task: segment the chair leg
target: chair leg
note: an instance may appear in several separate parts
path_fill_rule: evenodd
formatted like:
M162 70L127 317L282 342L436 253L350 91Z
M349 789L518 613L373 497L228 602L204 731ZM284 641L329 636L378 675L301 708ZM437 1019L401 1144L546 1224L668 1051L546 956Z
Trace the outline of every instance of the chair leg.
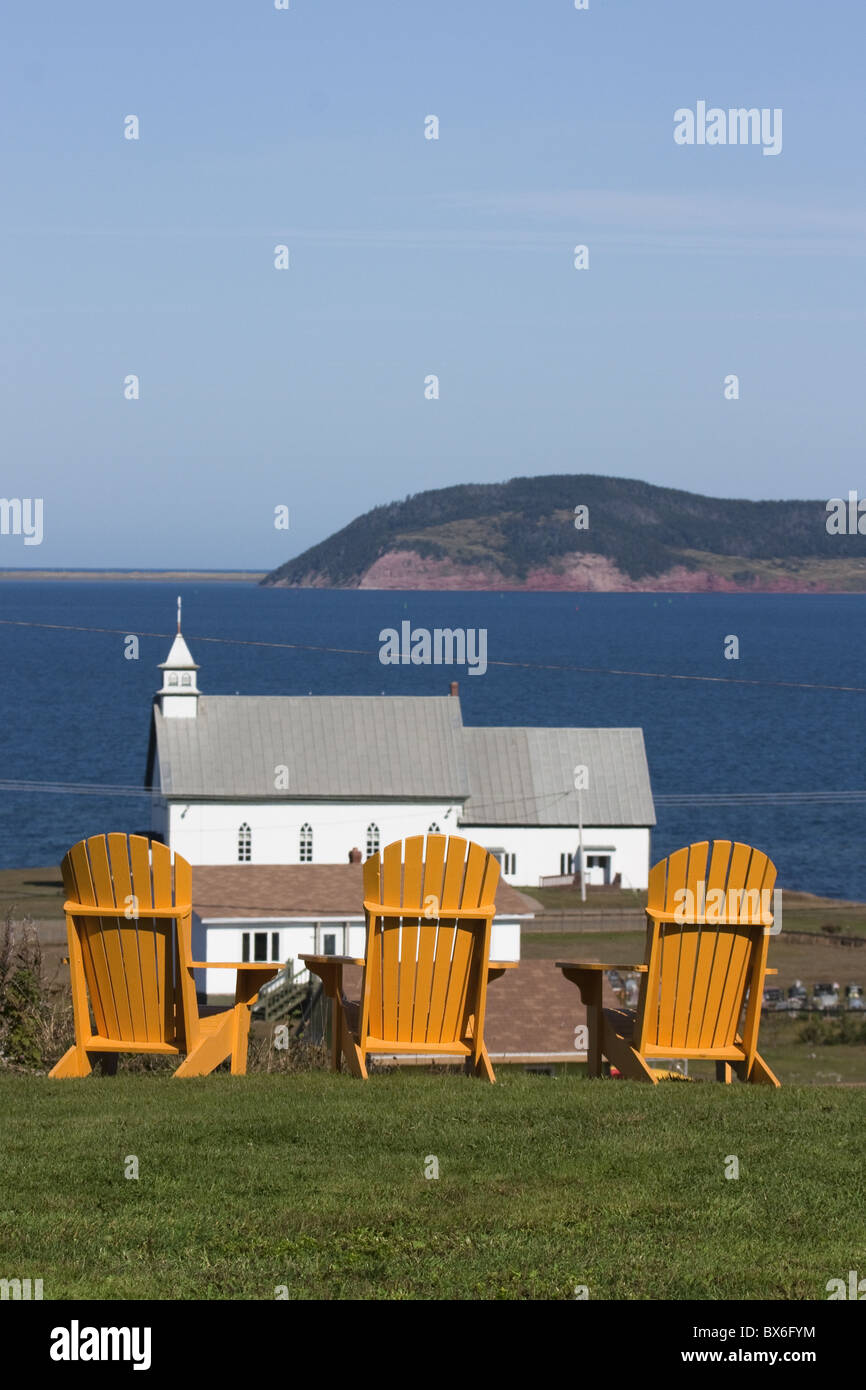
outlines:
M235 1009L226 1013L215 1030L204 1035L175 1071L172 1079L206 1075L210 1073L223 1061L233 1053L236 1037Z
M655 1085L659 1084L659 1078L645 1060L631 1045L614 1033L609 1027L604 1027L602 1046L604 1054L618 1069L626 1079L649 1082Z
M752 1068L748 1079L750 1083L770 1085L775 1088L780 1088L781 1084L771 1069L759 1053L755 1053Z
M344 1024L342 1002L338 996L330 996L331 1012L331 1071L338 1072L342 1071L343 1038Z
M75 1044L68 1049L47 1075L51 1078L56 1079L60 1078L83 1077L91 1073L92 1069L91 1062L85 1049Z
M342 1040L341 1051L347 1062L350 1072L360 1079L367 1080L368 1076L365 1054L349 1030L341 1011L341 1026Z
M477 1062L472 1068L474 1075L478 1077L482 1077L486 1078L488 1082L495 1084L495 1076L487 1048L482 1043L481 1053Z
M234 1009L234 1018L231 1073L235 1075L245 1075L247 1070L248 1044L251 1015L251 1008L245 1004L237 1004Z
M732 1080L732 1068L730 1064L721 1060L715 1064L716 1081L726 1084L731 1084Z

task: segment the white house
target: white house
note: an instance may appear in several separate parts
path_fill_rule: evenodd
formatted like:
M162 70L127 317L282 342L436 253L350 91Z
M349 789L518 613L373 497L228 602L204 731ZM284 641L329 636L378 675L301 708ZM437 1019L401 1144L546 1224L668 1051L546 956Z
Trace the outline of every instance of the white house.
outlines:
M505 884L537 885L543 878L574 875L582 836L586 883L647 888L654 809L641 729L464 727L456 682L442 697L372 696L205 696L198 690L198 668L179 630L162 669L164 681L154 701L146 781L152 792L152 832L196 866L237 866L230 886L235 909L221 913L213 879L193 874L199 959L243 959L243 937L278 931L279 959L320 948L320 938L333 935L335 953L357 951L360 941L360 893L353 913L347 892L310 902L302 923L289 896L280 919L274 881L268 888L268 911L257 914L252 890L248 912L238 913L236 890L238 868L254 890L257 866L348 866L354 849L365 858L393 840L427 832L459 833L484 845L499 857ZM508 923L497 917L504 934L494 953L507 960L519 956L519 921L528 905L516 895ZM198 884L208 882L206 912L198 912ZM518 927L516 947L505 926Z
M362 870L359 857L355 863L281 866L197 866L193 872L193 958L217 961L278 961L291 963L296 980L309 978L295 963L301 952L364 958L366 930L363 903ZM491 959L512 961L520 959L520 930L523 922L532 918L534 905L507 884L500 883L496 899L496 916L491 937ZM234 970L213 969L196 973L197 989L212 1003L227 1001L234 994Z

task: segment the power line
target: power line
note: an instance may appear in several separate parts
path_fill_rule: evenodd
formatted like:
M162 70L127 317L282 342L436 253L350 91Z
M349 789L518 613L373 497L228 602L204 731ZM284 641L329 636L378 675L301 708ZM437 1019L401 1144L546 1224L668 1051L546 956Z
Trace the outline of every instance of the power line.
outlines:
M817 790L734 792L706 792L653 794L655 806L722 805L767 805L860 804L866 802L866 789L841 790ZM150 788L132 785L1 779L0 792L25 792L113 797L164 798L163 794ZM480 812L471 814L480 816L489 807L502 810L526 806L531 803L559 801L572 794L572 788L563 791L547 793L512 801L485 801ZM292 796L255 798L253 793L238 795L236 799L243 802L251 796L265 805L293 801ZM177 803L189 800L190 805L199 798L172 793L172 800ZM302 798L308 802L333 801L331 797L323 796ZM355 823L354 816L351 821L328 823L333 825ZM406 801L414 801L408 795Z
M109 784L45 782L12 780L0 780L0 791L15 792L36 792L78 795L134 797L150 798L152 794L149 788Z
M500 668L581 673L709 683L852 693L866 693L866 687L811 682L653 672L616 668L606 668L568 664L486 659L486 665ZM285 650L294 650L369 657L379 656L375 650L268 641L257 639L235 639L191 634L187 641L198 643L211 643ZM79 625L42 623L25 620L0 619L0 625L42 629L152 638L172 641L177 634L160 632L133 632L125 628L108 628Z
M658 805L666 806L704 804L713 805L787 805L810 804L860 804L866 801L866 791L851 791L835 792L821 791L817 792L788 792L784 793L768 792L744 793L668 794L655 794L653 800Z

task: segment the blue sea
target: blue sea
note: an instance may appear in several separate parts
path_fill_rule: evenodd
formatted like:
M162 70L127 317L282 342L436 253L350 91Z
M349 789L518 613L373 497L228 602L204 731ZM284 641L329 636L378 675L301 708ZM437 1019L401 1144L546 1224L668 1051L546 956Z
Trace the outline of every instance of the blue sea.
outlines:
M140 787L144 781L151 705L175 626L177 593L183 596L183 630L200 668L199 684L205 694L446 694L450 679L458 678L465 723L643 727L655 795L795 793L800 800L772 805L659 805L653 858L698 838L737 838L760 846L775 860L783 887L866 901L866 802L827 803L810 796L866 789L861 743L866 709L866 648L860 634L866 618L866 596L418 593L263 589L248 583L0 581L0 780L41 784L28 791L0 790L0 867L51 866L80 837L108 829L141 830L150 824L147 795L67 793L58 784ZM381 665L379 631L407 620L415 627L486 628L489 669L475 677L462 668ZM726 638L738 638L739 659L725 659ZM139 659L126 659L130 635L139 635ZM859 691L808 688L814 686L863 686ZM658 677L697 676L715 680L678 680Z

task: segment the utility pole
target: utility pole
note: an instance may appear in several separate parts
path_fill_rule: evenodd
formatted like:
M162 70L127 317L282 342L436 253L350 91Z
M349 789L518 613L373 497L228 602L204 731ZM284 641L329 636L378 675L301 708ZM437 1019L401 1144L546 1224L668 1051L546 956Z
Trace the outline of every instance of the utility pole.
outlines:
M587 769L582 765L577 765L574 770L574 787L577 792L578 804L578 824L579 832L578 859L581 893L581 902L586 903L586 888L583 844L582 789L586 785Z
M586 903L586 886L583 841L582 806L582 799L580 790L578 790L578 809L579 831L579 847L578 851L579 859L581 894L581 899L582 903Z

